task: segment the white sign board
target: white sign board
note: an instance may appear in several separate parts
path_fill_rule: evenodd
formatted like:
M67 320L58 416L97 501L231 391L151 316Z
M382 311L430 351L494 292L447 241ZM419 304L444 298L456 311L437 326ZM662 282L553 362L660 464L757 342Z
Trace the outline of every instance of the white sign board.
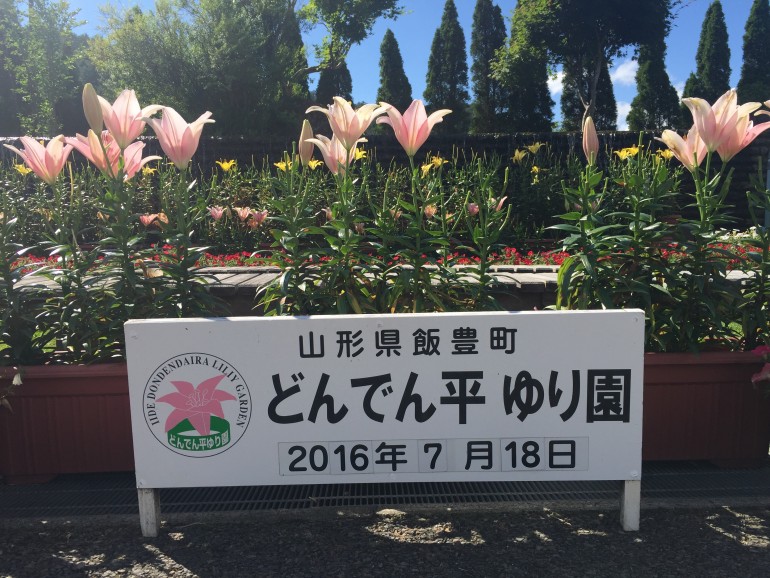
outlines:
M641 474L643 352L644 316L640 310L626 311L485 313L162 320L132 321L125 324L137 483L138 488L204 486L375 482L545 480L640 480Z

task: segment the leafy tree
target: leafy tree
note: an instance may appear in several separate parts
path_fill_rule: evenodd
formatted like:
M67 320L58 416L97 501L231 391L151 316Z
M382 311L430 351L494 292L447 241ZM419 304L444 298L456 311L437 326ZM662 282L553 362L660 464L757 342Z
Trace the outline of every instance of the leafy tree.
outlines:
M662 39L657 42L640 46L639 59L639 66L636 74L637 94L633 99L628 117L628 124L631 131L657 130L669 127L678 127L681 119L678 95L671 83L665 68L665 45Z
M29 0L25 26L21 38L20 50L23 64L17 69L18 93L22 101L20 116L23 132L45 135L54 135L62 130L61 111L62 103L77 96L79 88L75 83L76 42L73 30L79 23L76 19L77 11L71 11L66 1L40 0Z
M561 100L561 106L563 119L562 128L568 131L577 131L582 130L583 118L586 110L581 96L589 91L589 87L592 82L590 67L582 63L566 63L563 68L564 72L563 89ZM592 116L597 130L617 130L617 107L607 61L600 63L600 71L595 88L596 93L594 110Z
M329 33L315 49L315 54L319 64L298 72L305 75L328 68L334 68L343 62L352 46L360 43L370 35L376 21L380 18L395 19L404 12L399 5L399 0L309 0L299 11L299 16L309 29L317 25L323 25ZM297 0L291 0L293 4Z
M346 63L344 61L335 68L328 68L321 71L315 94L315 101L321 105L327 105L333 103L333 96L340 96L349 101L352 101L352 80L351 75Z
M466 58L466 46L464 34L459 24L457 9L453 0L447 0L443 11L441 23L434 36L429 57L424 97L429 108L446 108L453 111L451 128L442 122L433 129L439 132L466 132L468 127L468 72Z
M473 15L471 46L472 65L471 69L474 99L472 106L470 132L475 133L486 133L499 132L501 115L506 95L502 85L492 74L492 65L496 51L506 44L506 29L500 7L492 4L492 0L477 0Z
M106 35L92 39L88 50L91 60L95 63L101 79L101 92L109 100L126 88L135 89L142 107L153 103L174 107L185 119L194 114L203 112L201 74L208 72L203 69L199 57L199 49L194 41L193 18L183 15L179 4L168 0L156 0L154 10L143 11L137 5L124 12L110 4L101 9L106 20Z
M581 88L579 96L588 114L597 117L593 110L597 101L597 88L603 67L620 54L625 47L645 43L656 37L662 28L668 29L671 6L679 0L639 0L632 2L624 0L538 0L519 0L517 7L517 17L521 22L522 33L516 40L547 56L551 63L569 65L581 62L587 70L579 76L587 79L586 83L580 82ZM515 43L509 48L515 53L518 47Z
M762 102L770 98L770 3L766 0L755 0L753 4L745 26L745 33L743 39L743 61L740 80L737 87L739 97L742 102ZM767 117L757 115L755 122Z
M730 52L724 14L720 0L714 0L706 11L696 55L696 72L689 77L684 89L684 96L703 98L712 103L730 88ZM690 116L688 111L686 117Z
M402 58L396 38L391 30L387 29L382 41L380 51L380 83L376 98L377 102L386 102L394 106L402 113L412 102L412 88L404 71Z
M17 85L17 76L21 65L20 40L22 33L19 14L15 0L0 0L0 135L17 136L21 128L18 116L20 105L20 99L18 93L14 89Z
M107 8L107 35L91 42L89 52L103 77L102 90L109 98L125 88L135 88L141 104L159 103L174 107L186 118L192 119L206 110L212 110L216 123L211 129L222 134L270 134L277 137L294 135L309 101L306 76L293 77L296 71L306 67L307 63L292 0L256 0L249 2L233 2L229 0L157 0L154 11L143 12L138 6L122 13L114 8Z

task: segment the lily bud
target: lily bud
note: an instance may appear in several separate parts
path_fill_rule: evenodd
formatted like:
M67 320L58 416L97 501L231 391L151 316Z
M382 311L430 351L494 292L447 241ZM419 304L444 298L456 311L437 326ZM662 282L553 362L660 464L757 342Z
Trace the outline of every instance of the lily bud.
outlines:
M103 129L103 114L101 105L95 90L91 83L86 83L83 89L82 98L84 113L89 126L95 133L100 134Z
M314 145L312 142L308 142L307 139L313 138L313 134L311 125L307 119L304 119L302 126L301 133L299 138L298 149L300 160L303 166L307 166L312 158L313 154Z
M583 150L589 165L595 164L599 150L599 142L593 119L589 115L585 121L583 127L583 138L582 140Z

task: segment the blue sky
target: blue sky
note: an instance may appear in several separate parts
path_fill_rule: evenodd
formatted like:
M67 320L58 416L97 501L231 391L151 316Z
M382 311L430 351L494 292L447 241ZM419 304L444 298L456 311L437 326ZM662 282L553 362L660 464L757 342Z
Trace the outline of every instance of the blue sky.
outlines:
M402 4L409 12L395 21L382 20L377 23L371 36L361 44L353 47L347 60L353 81L353 97L356 102L374 102L379 82L379 48L386 29L392 30L399 44L406 74L412 86L414 98L422 98L431 43L436 30L439 26L445 0L403 0ZM689 74L695 69L695 55L703 19L711 0L692 0L679 10L672 30L667 40L667 68L673 84L680 92ZM737 85L742 58L742 39L752 0L723 0L731 53L732 85ZM625 128L625 117L636 92L635 81L636 64L629 54L615 61L611 70L619 113L619 128ZM155 0L114 0L107 2L88 0L70 0L70 7L80 10L80 18L88 22L78 31L92 34L98 31L101 21L98 7L109 2L124 9L137 4L144 9L152 9ZM469 53L472 15L476 0L455 0L461 24L465 32L466 48ZM508 28L511 14L516 5L517 0L492 0L501 7ZM304 36L307 45L319 42L325 31L317 28ZM559 78L555 78L551 83L552 95L558 104L560 86ZM308 47L309 57L312 63L312 49Z

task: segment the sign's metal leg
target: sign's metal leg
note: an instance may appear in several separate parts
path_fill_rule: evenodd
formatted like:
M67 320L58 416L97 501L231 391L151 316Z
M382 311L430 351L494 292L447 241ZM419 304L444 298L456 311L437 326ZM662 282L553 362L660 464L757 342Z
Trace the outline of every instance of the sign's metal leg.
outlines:
M141 530L144 537L157 537L160 529L160 507L159 490L152 488L138 488L138 500Z
M623 482L623 488L621 494L621 502L620 506L621 524L624 531L639 531L640 523L641 491L641 480L629 480Z

